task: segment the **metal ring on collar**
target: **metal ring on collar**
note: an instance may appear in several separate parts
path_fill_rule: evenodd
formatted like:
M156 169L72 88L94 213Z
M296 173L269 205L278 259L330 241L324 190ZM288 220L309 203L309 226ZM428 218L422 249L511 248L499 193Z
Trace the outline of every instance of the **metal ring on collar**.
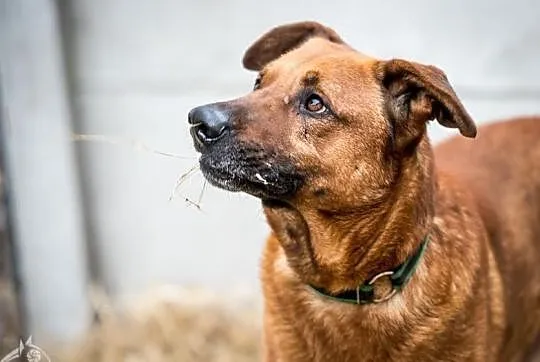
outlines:
M381 303L386 301L393 297L396 294L397 290L392 283L392 288L390 292L384 296L380 298L374 298L372 302L373 303ZM379 278L387 276L390 277L395 273L392 271L386 271L381 273L380 273L373 277L367 284L368 285L373 285ZM360 287L358 287L357 290L357 299L358 305L360 302Z

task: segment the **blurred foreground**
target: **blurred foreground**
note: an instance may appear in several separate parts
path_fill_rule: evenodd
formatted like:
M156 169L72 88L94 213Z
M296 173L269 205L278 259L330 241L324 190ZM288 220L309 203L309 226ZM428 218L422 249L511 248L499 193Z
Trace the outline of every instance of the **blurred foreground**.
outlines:
M96 322L90 333L83 341L71 346L42 346L53 362L118 362L122 361L131 362L192 362L243 362L259 360L260 346L260 308L255 298L234 298L200 290L164 287L149 294L129 307L121 309L112 307L107 298L101 291L95 290L91 293L94 298ZM13 334L4 340L4 354L17 345L17 339ZM5 300L8 304L14 301L4 287Z

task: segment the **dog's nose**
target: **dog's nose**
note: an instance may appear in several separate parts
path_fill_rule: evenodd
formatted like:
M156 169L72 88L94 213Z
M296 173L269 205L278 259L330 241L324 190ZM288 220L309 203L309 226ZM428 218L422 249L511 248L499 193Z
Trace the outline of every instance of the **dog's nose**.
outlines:
M229 130L229 123L230 113L218 104L211 104L194 108L189 113L188 120L191 125L191 134L195 142L202 146L206 146L222 138Z

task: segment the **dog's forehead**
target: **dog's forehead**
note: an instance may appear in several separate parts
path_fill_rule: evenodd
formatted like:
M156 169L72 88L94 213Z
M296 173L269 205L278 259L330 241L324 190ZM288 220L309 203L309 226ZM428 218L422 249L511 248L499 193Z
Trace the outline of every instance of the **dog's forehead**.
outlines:
M265 73L276 73L284 76L288 76L294 74L298 75L307 72L316 71L324 78L330 77L334 78L345 74L344 70L351 68L359 69L364 65L368 67L376 61L376 59L355 50L346 45L334 43L322 38L312 38L299 47L285 54L270 64L265 71Z
M308 61L313 59L319 57L330 54L338 54L351 51L350 48L342 44L335 43L323 38L315 37L308 40L300 46L298 48L294 49L285 55L284 58L295 59L299 61Z
M340 53L352 55L352 54L356 55L360 59L369 60L373 60L373 58L363 53L353 49L349 45L332 42L326 39L318 37L314 37L306 41L303 45L296 49L297 52L302 52L322 55L323 54Z

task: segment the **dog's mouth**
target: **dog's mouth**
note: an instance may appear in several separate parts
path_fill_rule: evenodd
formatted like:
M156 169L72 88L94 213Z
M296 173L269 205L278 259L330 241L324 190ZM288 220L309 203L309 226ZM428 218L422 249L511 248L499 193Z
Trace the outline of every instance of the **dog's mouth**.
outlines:
M227 191L248 193L263 200L273 199L282 200L292 197L300 187L303 182L303 178L291 160L279 156L275 153L266 151L259 147L236 143L228 142L216 145L202 155L199 162L202 173L211 184Z

